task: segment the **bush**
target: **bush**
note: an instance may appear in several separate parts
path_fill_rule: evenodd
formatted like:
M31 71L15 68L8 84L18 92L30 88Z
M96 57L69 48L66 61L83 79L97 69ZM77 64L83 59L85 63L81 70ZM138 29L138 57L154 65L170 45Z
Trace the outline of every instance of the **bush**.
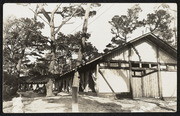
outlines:
M18 80L17 76L8 74L7 72L3 72L3 94L2 92L3 96L3 100L9 100L13 98L13 97L17 95L18 85Z

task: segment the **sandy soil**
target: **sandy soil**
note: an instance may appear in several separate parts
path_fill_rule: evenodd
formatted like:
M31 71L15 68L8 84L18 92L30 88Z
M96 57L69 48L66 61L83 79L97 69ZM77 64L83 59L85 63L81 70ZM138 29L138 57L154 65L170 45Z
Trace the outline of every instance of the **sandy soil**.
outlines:
M78 101L79 105L79 112L108 112L157 112L176 112L177 104L176 100L174 99L166 100L152 99L148 98L138 99L131 100L133 99L120 99L116 100L112 98L106 98L91 96L83 95L79 95ZM23 102L24 106L23 109L24 113L55 113L72 112L71 104L72 100L70 95L66 94L61 94L63 95L52 97L41 97L27 98L23 98ZM6 113L11 113L13 108L12 101L7 101L9 102L3 102L3 112Z

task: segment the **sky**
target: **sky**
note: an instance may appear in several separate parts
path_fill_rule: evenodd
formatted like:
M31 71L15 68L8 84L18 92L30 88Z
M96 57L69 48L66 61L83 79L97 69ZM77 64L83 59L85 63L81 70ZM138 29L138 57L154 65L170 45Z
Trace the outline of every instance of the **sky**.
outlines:
M97 11L97 13L94 17L90 18L89 17L88 26L88 31L91 35L91 36L88 41L92 43L97 48L99 52L103 52L103 51L108 43L110 43L113 35L111 33L111 26L108 21L110 21L114 15L126 15L127 13L127 9L132 7L136 3L101 3L101 6L93 9ZM32 18L34 17L34 13L29 9L29 7L33 9L34 9L36 5L35 3L30 5L31 6L26 6L18 5L14 3L5 3L3 6L3 22L10 16L15 16L16 18L20 18L25 17ZM69 21L71 23L69 24L64 25L60 31L66 34L72 34L81 30L82 30L83 18L74 18ZM140 20L141 19L146 18L146 15L153 12L155 7L156 8L161 4L159 3L139 3L140 7L141 7L142 11L139 15ZM143 34L142 29L140 28L133 32L130 36L129 40L133 39ZM50 30L47 24L45 24L45 29L42 30L42 34L46 36L50 36ZM53 9L57 4L53 3L47 3L47 6L44 8L48 11L52 11ZM171 15L175 17L175 21L174 22L173 20L172 27L176 26L177 28L177 12L169 11ZM177 4L173 3L167 3L170 7L172 9L177 11ZM55 20L55 25L57 26L59 25L61 21L59 16L57 14ZM63 5L67 5L67 3L63 3ZM44 21L39 18L39 21Z

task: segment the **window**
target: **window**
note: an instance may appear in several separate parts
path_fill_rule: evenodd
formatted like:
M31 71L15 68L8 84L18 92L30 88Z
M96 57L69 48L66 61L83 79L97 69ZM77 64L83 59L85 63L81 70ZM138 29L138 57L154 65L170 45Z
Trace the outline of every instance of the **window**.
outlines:
M135 71L135 76L142 76L142 71Z
M151 64L151 68L157 68L157 64Z
M104 62L105 63L100 63L100 66L108 66L108 64Z
M132 67L139 67L140 66L139 63L132 63Z
M129 63L121 63L121 67L129 67Z
M170 70L175 70L175 66L173 65L167 65L167 69Z
M177 66L174 66L174 69L177 70Z
M142 64L142 68L149 68L149 64Z
M160 65L160 69L166 69L166 65Z
M132 77L142 77L143 73L143 70L132 70Z
M118 63L112 63L111 61L110 66L111 67L118 67L119 66Z

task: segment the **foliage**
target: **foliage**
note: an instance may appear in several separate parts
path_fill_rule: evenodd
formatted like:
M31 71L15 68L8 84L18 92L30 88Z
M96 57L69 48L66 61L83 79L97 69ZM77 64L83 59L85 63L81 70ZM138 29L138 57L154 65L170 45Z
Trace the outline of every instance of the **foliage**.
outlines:
M3 61L4 70L6 70L10 72L10 74L17 74L17 66L20 60L22 60L22 63L28 63L30 60L29 61L27 57L25 57L26 55L41 56L36 52L36 49L39 50L43 49L44 45L47 41L43 41L42 38L46 38L45 37L41 35L41 33L40 28L41 30L44 26L44 24L33 20L28 18L22 18L20 19L8 20L4 27L3 34L4 32L4 35L3 40L4 38L3 45L3 56L4 54ZM34 49L34 51L30 53L29 53L26 51L31 49ZM41 43L41 45L37 45L37 43Z
M105 47L107 47L107 49L103 50L107 52L109 48L110 49L113 48L117 45L123 45L121 44L126 43L128 37L126 36L131 33L138 27L142 26L143 24L143 22L138 20L138 15L140 11L141 13L141 9L137 3L136 5L129 9L128 8L127 15L116 15L108 22L112 25L111 32L114 36L111 41L112 43L113 44L109 44Z
M128 38L127 35L131 33L139 27L145 26L144 27L144 29L148 28L150 32L151 32L158 36L163 40L175 48L176 48L177 44L177 39L173 40L173 36L175 36L176 39L176 35L177 31L176 28L171 28L170 25L173 19L174 19L170 14L168 11L169 10L173 10L166 4L162 4L152 13L147 14L147 18L142 20L138 20L138 15L141 11L141 8L137 5L136 5L130 9L128 9L128 11L127 15L120 15L122 16L115 15L109 22L112 26L111 33L116 36L114 36L111 41L112 42L108 44L104 50L104 52L107 52L112 49L126 42L127 38ZM159 9L161 5L163 9ZM173 11L175 12L174 9Z
M61 33L62 32L58 33L57 39L55 41L56 47L57 45L56 53L55 68L55 74L59 74L65 72L66 72L71 69L75 67L76 67L76 59L73 59L73 54L77 54L78 51L81 43L82 33L80 32L78 32L74 34L64 35L65 34ZM40 72L41 75L42 73L43 67L45 71L43 72L47 72L49 75L50 73L47 68L48 64L50 64L51 60L51 53L47 53L45 57L44 58L40 58L39 57L38 62L33 69L35 74L35 72ZM85 57L87 59L83 59L86 60L84 62L91 60L99 56L100 55L98 52L97 48L90 43L91 42L86 42L85 53L84 51ZM90 34L87 34L88 38L90 37ZM32 73L33 71L31 71L31 72Z
M85 8L84 10L83 5L81 5L77 8L76 6L78 6L76 4L72 4L69 6L62 7L62 11L60 11L60 14L63 18L70 17L76 9L77 9L76 13L75 13L74 17L83 17L85 14ZM95 15L96 15L96 11L92 10L91 12L90 10L89 16L92 17Z
M150 31L151 32L155 34L165 41L171 45L173 41L172 39L173 35L173 29L170 28L170 25L173 19L173 17L166 11L162 9L158 9L157 11L156 9L154 13L147 14L147 20L146 18L145 22L148 27Z
M79 49L81 43L81 39L83 35L83 33L82 32L78 32L73 35L73 34L66 35L68 36L61 34L63 33L59 33L57 39L58 37L57 42L59 45L63 45L64 47L61 49L66 50L66 53L67 57L71 58L72 57L72 53L74 52L77 53ZM85 53L84 52L85 56L85 57L90 56L90 57L85 60L90 60L98 56L98 52L97 48L94 47L96 46L94 46L89 42L86 42ZM86 35L86 41L88 41L87 40L90 36L90 35L88 32Z
M78 17L82 17L85 15L85 11L84 6L88 5L86 3L82 4L70 4L66 6L64 6L60 4L52 11L54 12L48 12L46 11L44 6L42 6L38 5L37 14L43 14L46 19L48 20L48 24L50 25L51 31L50 44L49 48L50 52L48 54L47 53L45 58L38 59L49 65L49 72L56 74L58 73L58 74L66 71L74 67L76 61L72 59L72 54L78 52L79 48L80 50L81 38L85 35L87 39L91 35L87 34L83 34L80 32L73 35L64 35L64 34L60 32L60 30L64 24L65 25L71 18ZM56 16L52 15L56 13L61 15L62 21L60 25L55 28L54 22L53 22L55 17ZM89 17L96 15L96 11L92 10L91 10L89 14ZM91 44L88 44L89 47L87 47L88 50L92 50L92 52L96 52L92 49L94 49ZM93 58L95 56L90 54L90 52L85 54L89 55L91 56L87 59ZM91 7L96 7L100 6L100 4L92 4ZM35 13L36 17L38 16L40 16ZM51 16L48 14L51 13ZM54 35L58 34L57 35L57 36Z
M128 34L133 32L136 28L140 26L141 22L139 21L138 20L138 15L140 11L141 13L141 9L138 4L132 7L133 8L128 9L127 15L123 15L119 16L120 15L115 15L109 22L112 26L111 33L115 35L112 39L112 42L119 44L119 43L126 42L127 38L127 36ZM115 40L118 38L120 40Z
M57 6L50 12L45 9L46 7L46 5L44 4L37 4L37 5L35 10L30 9L34 12L34 18L37 19L37 17L41 18L43 21L49 25L51 31L50 44L48 48L49 48L50 52L48 55L46 60L48 60L49 67L49 71L52 73L58 73L57 70L57 65L58 59L62 57L62 54L59 54L65 51L69 51L67 50L68 48L66 43L66 45L62 44L63 41L67 41L65 40L59 41L59 39L55 37L60 31L60 30L67 22L73 18L79 17L83 17L85 14L85 10L83 6L87 4L79 4L79 3L63 5L60 3L61 4L57 4ZM55 14L59 14L61 17L61 23L57 26L55 26L54 19L56 18L55 15ZM96 11L92 10L89 15L89 16L93 16L96 15ZM99 4L95 4L94 6L99 6ZM41 14L45 17L43 19L42 16L39 14ZM69 52L65 53L67 54L67 55L71 53ZM58 52L60 53L57 53Z
M18 89L18 80L16 76L15 75L11 75L6 72L3 71L3 92L2 90L3 94L2 92L3 98L3 100L8 100L12 98L14 96L15 96Z
M36 63L35 63L33 67L28 71L28 75L31 76L45 75L51 74L50 73L48 70L48 65L44 62L38 62Z

